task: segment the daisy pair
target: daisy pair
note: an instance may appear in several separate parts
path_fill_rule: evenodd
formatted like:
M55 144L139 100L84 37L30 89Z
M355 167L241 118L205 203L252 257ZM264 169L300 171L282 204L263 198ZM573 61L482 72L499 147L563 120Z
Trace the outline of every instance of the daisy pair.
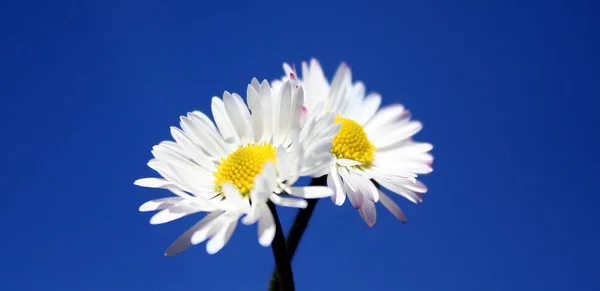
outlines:
M147 164L163 177L136 180L135 185L167 189L176 196L149 201L140 207L140 211L160 211L151 218L151 224L165 223L197 212L207 212L206 216L176 240L166 251L166 255L173 255L193 245L208 240L206 247L208 253L216 253L227 243L240 220L245 225L258 224L258 240L261 245L270 246L275 234L274 218L267 203L288 207L305 208L307 199L330 197L336 205L343 205L347 197L369 227L376 224L375 204L379 202L403 223L406 218L396 203L382 191L381 186L418 204L427 188L416 179L418 175L430 173L433 157L428 153L432 148L431 144L414 142L411 137L423 127L420 122L410 120L410 113L401 105L392 105L380 109L381 97L374 93L366 95L364 83L353 82L350 69L344 64L340 65L331 82L328 82L318 62L314 59L303 65L300 79L294 67L284 64L285 78L271 82L252 80L246 91L246 105L239 95L225 92L222 99L217 97L212 98L212 113L214 122L203 113L196 111L181 117L181 129L173 127L171 133L175 141L165 141L154 147L152 153L154 158ZM327 175L327 186L293 187L300 176L319 177Z

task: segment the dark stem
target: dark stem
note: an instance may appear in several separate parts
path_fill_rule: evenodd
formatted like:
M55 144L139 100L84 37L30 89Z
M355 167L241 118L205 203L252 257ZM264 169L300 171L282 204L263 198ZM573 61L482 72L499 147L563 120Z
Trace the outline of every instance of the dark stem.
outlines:
M288 234L286 243L290 264L294 256L300 241L307 227L319 199L310 199L306 208L299 210L294 221L294 223ZM274 270L270 281L269 290L272 291L278 290L283 291L280 287L277 289L279 285L277 273L277 270ZM310 186L326 186L326 176L311 179Z
M275 205L269 201L268 204L269 208L273 215L276 227L276 231L274 239L271 245L275 263L276 277L279 278L277 285L280 291L294 291L295 287L291 265L291 260L288 254L286 246L286 240L280 222Z

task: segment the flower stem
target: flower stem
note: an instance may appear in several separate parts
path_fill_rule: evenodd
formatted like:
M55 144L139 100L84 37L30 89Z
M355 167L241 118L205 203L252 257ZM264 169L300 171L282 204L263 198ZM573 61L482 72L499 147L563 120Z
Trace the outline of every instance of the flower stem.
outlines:
M268 205L273 216L276 226L276 231L274 239L272 243L272 248L275 264L275 276L278 278L277 282L278 290L283 291L294 291L295 287L291 265L291 261L286 246L286 241L277 212L275 205L269 201Z
M287 237L286 245L290 263L294 256L296 250L313 213L319 199L310 199L306 208L299 210L294 221L294 223ZM275 290L283 291L280 286L277 274L277 270L273 270L269 288L270 291L277 291ZM311 179L310 186L326 186L326 176Z

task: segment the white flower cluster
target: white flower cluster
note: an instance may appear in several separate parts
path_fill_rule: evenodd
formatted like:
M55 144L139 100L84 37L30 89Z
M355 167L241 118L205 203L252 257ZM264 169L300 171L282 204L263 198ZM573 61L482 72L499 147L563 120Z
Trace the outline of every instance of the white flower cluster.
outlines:
M314 59L307 63L303 63L301 79L291 66L284 64L285 77L270 83L253 79L246 89L246 104L239 94L224 92L222 98L213 97L211 108L213 120L201 112L195 111L180 117L180 128L172 127L171 132L174 141L164 141L153 147L153 157L148 163L162 178L145 178L134 181L138 186L167 189L176 196L149 201L140 206L140 211L158 211L149 222L153 224L161 224L198 212L208 214L175 241L166 251L166 255L172 255L207 240L206 251L212 255L223 248L233 233L240 219L244 225L258 224L258 242L269 247L275 235L275 221L268 203L280 206L302 208L307 206L306 200L330 197L335 205L342 205L347 198L358 211L367 225L372 227L376 222L375 203L379 202L401 221L405 222L405 217L396 203L380 189L383 187L415 203L420 203L427 187L416 179L419 174L429 174L432 170L431 144L415 142L411 137L423 128L420 122L410 120L410 114L401 104L380 108L381 98L378 94L366 94L364 83L352 81L351 71L345 64L341 64L331 82L327 80L318 62ZM319 186L295 187L295 182L302 176L319 177L326 176L327 185Z

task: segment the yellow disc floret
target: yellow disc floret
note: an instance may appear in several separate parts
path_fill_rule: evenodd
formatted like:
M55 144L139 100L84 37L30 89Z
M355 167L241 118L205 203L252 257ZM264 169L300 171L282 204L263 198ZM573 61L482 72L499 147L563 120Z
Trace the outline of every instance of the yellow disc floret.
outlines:
M230 183L237 187L237 188L244 197L248 196L253 186L254 181L256 177L262 170L265 164L270 161L275 163L276 157L276 149L270 144L265 143L261 144L249 144L245 146L239 146L238 149L221 160L221 163L217 166L217 170L214 174L215 179L215 190L221 194L221 188L224 183Z
M376 148L369 140L362 126L353 120L338 116L334 119L336 123L341 123L341 127L338 133L333 140L333 144L331 152L339 159L348 159L357 161L362 163L362 167L369 167L373 161Z

